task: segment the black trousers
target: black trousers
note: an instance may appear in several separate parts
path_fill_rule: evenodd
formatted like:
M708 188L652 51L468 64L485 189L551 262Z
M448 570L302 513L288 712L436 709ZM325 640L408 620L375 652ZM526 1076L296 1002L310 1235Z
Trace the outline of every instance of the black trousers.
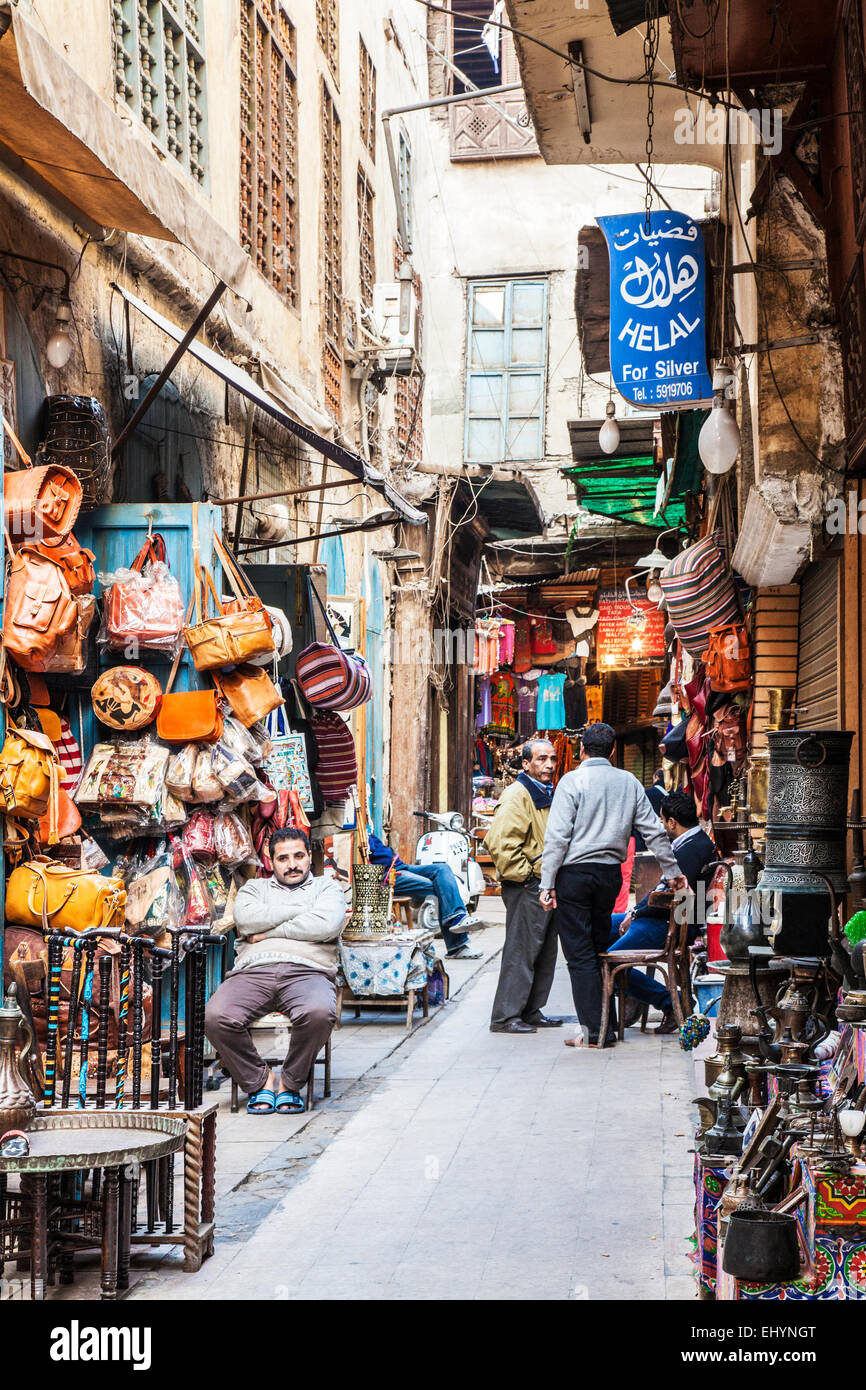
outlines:
M622 866L599 863L580 863L560 868L555 885L557 904L555 914L556 926L569 971L575 1008L581 1024L588 1028L590 1042L597 1042L601 1018L602 982L598 955L609 948L612 912L622 885ZM612 1035L613 1017L609 1026Z

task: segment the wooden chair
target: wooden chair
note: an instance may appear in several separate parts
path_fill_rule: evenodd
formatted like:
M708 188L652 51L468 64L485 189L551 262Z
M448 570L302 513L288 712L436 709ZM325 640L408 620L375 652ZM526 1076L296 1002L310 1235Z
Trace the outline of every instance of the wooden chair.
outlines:
M395 915L398 919L402 919L403 923L408 930L412 930L414 925L413 920L412 909L413 899L408 896L395 896L392 901L392 905Z
M315 1066L322 1066L324 1084L323 1097L328 1098L331 1094L331 1058L332 1036L330 1033L320 1053L315 1059L308 1075L305 1085L305 1111L313 1110L314 1103ZM270 1014L255 1022L260 1023L273 1020L274 1028L291 1030L290 1018L282 1014ZM281 1065L285 1055L285 1048L279 1056L273 1055L275 1048L269 1048L263 1059L270 1067ZM237 1113L239 1109L239 1088L237 1082L231 1077L231 1113Z
M651 894L650 901L655 906L667 906L669 910L669 926L664 946L659 949L609 950L599 956L602 975L602 1010L599 1034L599 1048L606 1046L611 1000L616 990L618 997L618 1040L624 1039L624 1020L628 978L630 968L646 969L653 975L656 969L662 973L671 996L674 1015L679 1026L684 1023L686 1015L691 1012L691 996L689 976L688 928L688 912L683 911L681 923L677 921L674 895L670 893ZM646 1013L644 1009L642 1031L645 1027Z

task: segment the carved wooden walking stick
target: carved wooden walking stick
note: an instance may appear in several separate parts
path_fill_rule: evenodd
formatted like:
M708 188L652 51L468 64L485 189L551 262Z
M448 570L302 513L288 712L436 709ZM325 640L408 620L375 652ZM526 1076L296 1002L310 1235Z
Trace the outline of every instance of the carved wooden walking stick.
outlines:
M64 1109L69 1107L74 1048L74 1034L77 1021L84 942L80 936L73 941L73 964L71 981L64 1056L64 1065L61 1104Z
M163 977L166 960L170 960L171 952L163 948L153 947L151 951L152 1016L151 1061L151 1088L150 1109L159 1109L159 1098L161 1074L161 1041Z
M137 936L132 939L133 971L132 1002L132 1109L140 1108L141 1096L141 1082L143 1015L143 951L147 938Z
M47 1034L44 1073L45 1080L43 1097L46 1108L54 1106L55 1096L59 1025L59 1011L62 961L64 946L64 936L51 932L48 942L48 969L49 973L47 1019Z
M178 1030L180 967L180 929L168 928L172 934L170 976L170 1017L168 1073L168 1109L173 1110L176 1104L177 1094L178 1068Z
M188 937L184 939L185 953L185 1017L184 1040L183 1095L183 1105L186 1110L194 1109L195 1033L195 965L197 950L197 941Z
M115 1090L115 1109L123 1109L127 1064L128 1042L128 1024L131 945L130 940L125 934L122 938L120 962L120 974L118 1020L118 1045Z
M92 994L93 990L96 942L92 937L85 941L84 949L85 955L84 982L82 993L82 1004L79 1065L78 1109L85 1108L86 1104L87 1077L89 1065L89 1046Z
M110 1010L110 989L113 961L112 956L104 955L99 958L99 993L98 997L99 1019L99 1028L97 1046L96 1089L96 1109L105 1109L107 1083L108 1025Z

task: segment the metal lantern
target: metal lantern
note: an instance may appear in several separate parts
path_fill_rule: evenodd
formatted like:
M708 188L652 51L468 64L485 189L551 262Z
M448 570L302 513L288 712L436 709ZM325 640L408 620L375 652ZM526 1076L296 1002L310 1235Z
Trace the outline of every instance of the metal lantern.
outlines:
M821 875L825 875L838 895L847 892L846 847L849 762L853 732L821 729L805 730L781 729L768 731L769 763L766 821L765 866L757 890L811 894L828 892Z
M391 895L389 885L384 881L387 870L380 865L356 863L352 868L353 906L352 913L343 933L344 939L386 934L391 930L390 915L390 905Z

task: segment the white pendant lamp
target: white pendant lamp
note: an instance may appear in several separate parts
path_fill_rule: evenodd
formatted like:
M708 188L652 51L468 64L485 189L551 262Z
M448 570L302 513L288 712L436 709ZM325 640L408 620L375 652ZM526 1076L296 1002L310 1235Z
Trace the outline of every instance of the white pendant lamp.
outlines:
M717 475L725 474L733 467L741 447L741 433L728 395L733 383L733 374L725 364L718 364L713 375L713 404L710 414L701 429L698 440L698 450L702 461L708 472Z
M599 445L604 452L609 455L614 453L620 444L620 431L615 418L615 406L613 400L608 400L605 409L606 418L599 431Z

